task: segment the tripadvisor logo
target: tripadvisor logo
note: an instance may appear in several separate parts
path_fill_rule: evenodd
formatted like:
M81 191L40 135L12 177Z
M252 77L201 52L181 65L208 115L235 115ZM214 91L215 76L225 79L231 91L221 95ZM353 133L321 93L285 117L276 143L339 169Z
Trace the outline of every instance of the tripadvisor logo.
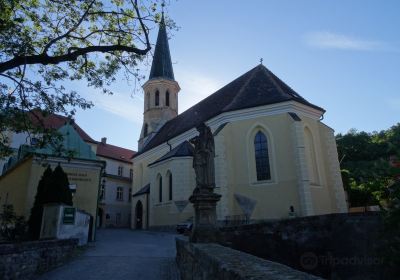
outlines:
M308 270L314 270L318 265L329 266L334 266L341 265L346 266L359 265L363 265L367 266L372 265L378 265L382 264L382 259L375 257L359 256L339 257L335 257L329 252L325 255L321 255L319 256L312 252L307 252L302 254L300 258L300 264L303 269Z

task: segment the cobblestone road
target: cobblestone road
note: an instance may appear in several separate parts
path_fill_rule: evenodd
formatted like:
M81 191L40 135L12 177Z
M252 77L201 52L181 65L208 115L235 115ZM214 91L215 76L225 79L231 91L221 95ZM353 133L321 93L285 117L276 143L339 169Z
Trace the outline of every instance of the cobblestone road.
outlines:
M155 279L178 279L177 270L175 262L175 239L176 235L158 232L140 231L133 231L126 229L107 229L97 231L97 240L95 246L90 247L83 255L68 263L39 277L40 280L99 280L108 279L112 280L127 279L137 280L144 279L148 280Z

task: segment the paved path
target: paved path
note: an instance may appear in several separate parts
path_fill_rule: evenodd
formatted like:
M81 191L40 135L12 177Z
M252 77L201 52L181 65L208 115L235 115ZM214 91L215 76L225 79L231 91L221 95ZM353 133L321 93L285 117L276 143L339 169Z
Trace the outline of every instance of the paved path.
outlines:
M86 280L99 280L108 279L112 280L127 279L137 280L144 279L146 280L157 279L178 279L175 261L176 250L175 249L175 239L176 235L158 232L140 231L134 231L126 229L107 229L97 231L97 240L95 246L91 247L81 256L63 266L49 272L38 278L41 280L77 280L81 279Z

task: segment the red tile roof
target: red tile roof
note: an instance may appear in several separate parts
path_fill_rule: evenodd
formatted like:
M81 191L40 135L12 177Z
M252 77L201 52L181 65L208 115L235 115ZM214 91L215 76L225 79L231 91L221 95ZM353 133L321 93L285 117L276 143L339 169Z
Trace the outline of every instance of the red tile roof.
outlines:
M32 111L29 115L31 120L34 125L39 125L43 124L45 128L49 128L58 129L64 125L70 120L67 117L55 114L51 114L45 117L43 117L41 113L37 110L35 110L33 114ZM74 125L72 125L77 132L84 141L93 143L97 143L98 142L93 139L82 129L75 123L72 124Z
M97 144L97 156L100 156L125 162L130 163L130 160L136 152L135 151L112 145L99 142L93 139L81 128L76 123L72 123L74 128L82 139L86 142ZM35 110L34 113L30 113L30 117L33 124L41 125L40 123L41 121L45 128L52 128L57 129L63 126L67 122L70 120L67 117L55 114L53 114L43 117L39 110Z
M131 162L130 160L136 152L131 150L116 146L100 142L96 142L98 143L97 148L97 156L100 156L130 163Z

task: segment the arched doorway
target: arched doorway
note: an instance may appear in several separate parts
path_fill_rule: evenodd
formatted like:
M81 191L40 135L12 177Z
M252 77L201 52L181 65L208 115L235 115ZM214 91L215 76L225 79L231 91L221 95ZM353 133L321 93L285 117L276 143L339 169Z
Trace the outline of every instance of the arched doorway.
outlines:
M143 225L143 206L140 200L139 200L136 205L135 210L135 229L142 229Z

